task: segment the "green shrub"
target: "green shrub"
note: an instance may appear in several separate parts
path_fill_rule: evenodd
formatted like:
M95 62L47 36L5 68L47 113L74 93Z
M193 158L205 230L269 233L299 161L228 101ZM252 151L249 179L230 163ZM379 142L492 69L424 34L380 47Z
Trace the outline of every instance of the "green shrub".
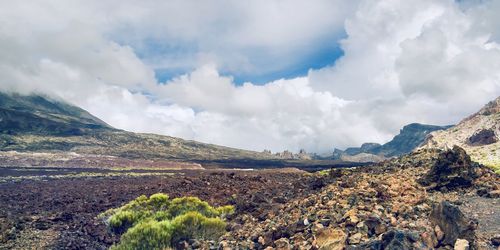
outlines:
M176 217L172 222L174 230L173 237L172 237L174 242L178 242L183 240L196 239L207 239L214 240L221 236L225 230L226 224L219 218L208 218L204 216L198 212L189 212L182 215Z
M234 213L234 206L223 206L215 208L196 197L187 197L177 198L170 200L167 194L158 193L150 196L149 198L143 195L119 208L108 210L98 216L105 221L111 231L118 234L123 234L119 244L113 246L113 249L125 250L140 249L163 249L173 245L182 240L197 239L206 239L215 240L224 233L226 225L223 219L228 215Z
M147 249L156 249L161 250L170 247L171 243L171 238L173 230L172 225L169 221L160 221L150 220L141 222L131 228L124 234L122 236L119 244L111 247L112 250L124 250Z
M167 211L171 218L184 214L191 211L196 211L201 214L208 217L215 217L220 215L219 211L211 206L206 202L202 201L196 197L184 197L178 198L173 199L168 210Z

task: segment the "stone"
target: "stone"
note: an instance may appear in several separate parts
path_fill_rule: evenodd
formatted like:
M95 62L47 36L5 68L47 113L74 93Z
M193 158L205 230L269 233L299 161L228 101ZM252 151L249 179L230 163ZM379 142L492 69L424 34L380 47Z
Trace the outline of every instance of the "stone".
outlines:
M316 240L316 244L320 250L341 250L344 248L347 237L347 236L344 231L340 229L328 228L323 228L325 229L319 231L315 236Z
M266 245L266 240L263 238L265 237L259 236L258 241L258 243L262 245Z
M396 226L398 223L397 219L393 216L391 215L389 218L391 226Z
M472 136L468 138L467 143L472 146L480 146L492 144L498 142L498 138L495 133L496 132L492 129L482 129L480 130L475 132Z
M313 224L313 225L311 229L314 233L319 231L325 228L324 227L321 223L317 223Z
M426 231L427 232L424 232L420 235L422 239L422 240L425 244L427 246L431 248L433 248L437 247L438 243L439 243L434 232L430 232Z
M279 238L281 239L276 240L274 243L276 247L276 249L281 250L286 250L291 249L290 244L288 240L289 239L283 238Z
M379 216L376 215L372 215L368 217L364 222L368 229L368 235L370 236L375 235L379 235L385 232L386 232L387 228Z
M308 226L310 223L308 219L307 218L303 220L303 224L304 226Z
M442 245L449 245L453 246L455 242L458 238L467 240L470 242L474 241L475 230L477 227L477 221L466 218L462 212L460 211L458 207L446 201L444 201L434 206L429 217L429 219L433 225L437 225L443 232L444 236L441 236L436 233L437 239L442 238L440 241Z
M469 250L469 242L467 240L461 239L457 239L454 245L454 250Z
M486 196L486 197L496 199L500 198L500 189L498 190L493 190L488 192Z
M360 233L356 233L352 235L349 238L349 244L359 244L361 242L362 234Z
M438 226L440 225L435 225L434 230L437 240L440 241L444 238L444 233L440 227Z
M500 247L500 234L498 234L494 236L491 239L492 246L493 245L498 247L499 245Z
M382 236L382 242L381 240L382 248L380 249L425 249L425 245L419 241L421 240L418 234L406 231L396 230L390 230Z
M475 171L478 165L476 163L472 162L470 157L465 150L455 145L453 149L445 151L439 154L439 157L429 171L421 178L417 181L421 184L428 187L428 189L446 191L462 187L470 187L477 176Z

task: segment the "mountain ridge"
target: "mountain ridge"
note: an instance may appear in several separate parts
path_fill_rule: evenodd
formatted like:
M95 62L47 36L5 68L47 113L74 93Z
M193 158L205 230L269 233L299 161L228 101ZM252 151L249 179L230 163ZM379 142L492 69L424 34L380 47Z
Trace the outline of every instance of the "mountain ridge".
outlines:
M27 95L0 93L0 151L71 151L76 153L109 155L128 158L155 158L179 160L184 159L202 160L209 159L243 158L258 159L271 159L274 157L257 152L232 148L166 136L144 133L135 133L117 129L112 127L83 109L42 95Z
M398 135L394 136L392 140L384 144L374 143L364 143L359 147L351 147L344 150L334 149L333 158L347 160L363 162L377 162L391 157L398 156L411 152L421 144L424 142L427 135L434 131L446 129L452 126L443 126L431 125L416 123L411 123L403 127Z

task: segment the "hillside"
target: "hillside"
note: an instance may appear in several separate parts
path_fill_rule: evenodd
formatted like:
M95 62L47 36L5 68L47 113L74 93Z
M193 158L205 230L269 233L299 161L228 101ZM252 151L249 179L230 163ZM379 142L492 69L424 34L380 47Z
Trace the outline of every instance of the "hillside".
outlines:
M113 128L84 110L75 106L40 95L21 96L23 95L0 93L0 151L37 152L50 152L54 153L67 152L90 155L97 155L121 157L129 159L148 159L203 161L231 159L240 160L265 160L274 159L274 157L266 154L191 141L173 137L129 132Z
M416 123L412 123L403 127L398 135L397 135L390 141L382 145L377 143L365 143L360 146L362 147L354 147L348 148L343 151L336 148L334 152L334 158L338 159L363 162L369 161L373 162L383 160L384 158L398 156L409 153L423 143L427 135L434 131L447 129L451 126L442 126L428 125Z
M427 148L450 148L457 145L465 149L473 160L499 170L500 168L500 144L499 140L500 130L500 96L484 106L481 110L463 120L455 126L443 131L439 131L431 133L422 147Z

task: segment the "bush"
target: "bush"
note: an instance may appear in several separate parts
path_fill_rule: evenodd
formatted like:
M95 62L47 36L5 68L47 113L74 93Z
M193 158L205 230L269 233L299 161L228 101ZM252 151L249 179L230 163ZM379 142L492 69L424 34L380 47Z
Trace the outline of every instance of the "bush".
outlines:
M150 220L148 221L144 221L139 223L135 226L131 228L124 234L122 236L119 244L111 247L111 250L123 250L146 249L163 249L168 248L171 244L171 238L173 230L170 221L160 221Z
M109 210L98 216L103 219L111 231L118 234L123 234L118 245L113 246L113 249L163 249L176 244L178 241L193 239L206 239L215 240L224 233L226 225L223 220L225 216L234 213L234 206L224 206L215 208L196 197L185 197L169 200L168 195L160 193L149 196L149 198L143 195L119 208Z
M182 215L176 217L172 222L173 228L174 228L173 239L174 242L178 242L183 240L196 239L205 239L214 240L221 236L225 229L226 225L220 218L208 218L204 216L198 212L189 212Z

